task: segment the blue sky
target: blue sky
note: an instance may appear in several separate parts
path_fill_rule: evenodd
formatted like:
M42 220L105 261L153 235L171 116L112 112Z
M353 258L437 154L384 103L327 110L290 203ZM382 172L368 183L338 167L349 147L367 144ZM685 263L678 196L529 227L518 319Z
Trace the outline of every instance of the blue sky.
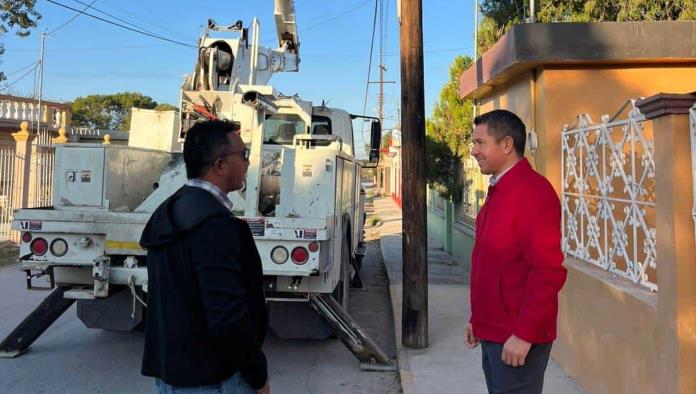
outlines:
M46 100L69 101L78 96L113 93L121 91L136 91L153 97L156 101L177 104L182 77L193 69L195 61L195 49L157 40L116 27L82 15L47 39L43 96ZM330 106L342 108L354 113L363 113L369 54L374 0L295 0L301 47L300 73L276 74L270 82L285 94L299 94L302 98L318 103L326 99ZM194 44L208 18L212 18L222 24L242 20L247 27L255 15L260 18L262 32L261 41L274 48L275 26L273 16L273 0L228 1L138 0L97 0L94 7L159 35L178 41ZM442 84L446 81L450 64L456 55L473 55L473 0L423 0L424 46L426 112L429 116ZM0 70L8 74L36 61L39 57L40 31L56 29L76 13L43 0L37 0L37 9L43 16L37 29L27 38L19 38L10 33L0 37L7 52L1 57ZM385 79L398 82L385 86L385 127L393 125L398 113L399 97L399 28L396 17L396 0L385 0ZM10 89L13 94L31 95L34 90L33 75L29 75ZM375 115L377 85L371 85L366 114ZM377 30L372 79L376 80L379 49ZM78 9L85 7L74 0L54 0ZM9 76L7 84L23 74ZM92 14L104 16L95 11L88 10Z

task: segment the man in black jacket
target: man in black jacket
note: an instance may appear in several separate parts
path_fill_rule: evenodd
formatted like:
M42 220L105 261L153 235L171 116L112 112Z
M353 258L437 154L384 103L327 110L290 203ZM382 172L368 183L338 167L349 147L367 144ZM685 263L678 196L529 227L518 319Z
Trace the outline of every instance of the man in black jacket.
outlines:
M209 121L196 124L188 131L184 145L184 160L189 181L155 211L144 229L140 244L147 249L148 291L144 352L142 370L143 375L154 377L158 393L186 392L227 393L269 393L267 362L261 347L265 337L268 319L262 284L262 264L248 225L231 214L232 204L226 193L242 189L248 165L248 151L241 138L236 124L224 121Z

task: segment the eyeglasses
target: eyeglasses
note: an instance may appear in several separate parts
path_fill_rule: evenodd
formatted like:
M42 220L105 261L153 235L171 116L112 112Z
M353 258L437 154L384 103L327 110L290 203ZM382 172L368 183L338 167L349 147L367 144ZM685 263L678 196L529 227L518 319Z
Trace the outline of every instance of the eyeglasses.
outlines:
M225 157L237 154L241 154L243 158L245 161L249 161L250 155L250 149L245 147L243 150L241 150L230 152L226 154L219 156L210 163L211 166L215 164L215 162L219 159L225 158Z

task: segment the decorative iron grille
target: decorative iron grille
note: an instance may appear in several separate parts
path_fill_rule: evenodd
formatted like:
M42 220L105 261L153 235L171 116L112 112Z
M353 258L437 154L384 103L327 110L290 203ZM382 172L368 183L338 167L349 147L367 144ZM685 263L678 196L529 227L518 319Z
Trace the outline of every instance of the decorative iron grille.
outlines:
M577 116L577 126L572 128L565 126L562 135L562 178L563 248L566 254L596 265L617 275L624 277L653 291L657 291L655 210L655 167L652 122L648 122L635 106L635 100L628 100L614 116L603 115L600 124L594 124L588 114ZM625 113L628 108L628 116L624 119L616 120Z

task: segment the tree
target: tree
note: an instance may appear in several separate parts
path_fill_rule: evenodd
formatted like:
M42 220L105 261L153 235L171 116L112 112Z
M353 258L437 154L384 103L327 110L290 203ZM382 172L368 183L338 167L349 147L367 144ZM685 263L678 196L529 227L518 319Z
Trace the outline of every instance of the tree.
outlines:
M160 103L162 104L158 104L154 109L154 110L159 111L178 111L178 109L176 106L166 103Z
M619 21L666 20L691 20L696 19L696 1L692 0L538 0L536 20L543 23L554 22L586 22ZM478 53L483 53L487 50L504 34L515 24L522 23L526 15L528 0L481 0L480 10L483 17L478 28L479 34Z
M426 122L426 153L428 166L426 173L428 183L444 197L450 198L456 202L460 201L463 186L461 175L461 162L463 158L468 156L472 130L472 101L461 99L459 93L459 80L461 73L472 65L473 61L469 56L457 56L451 65L449 79L442 88L438 101L434 104L432 116Z
M109 95L92 95L76 98L71 107L72 113L72 123L76 126L82 126L97 129L116 129L128 132L130 125L131 108L155 109L159 104L151 98L140 93L132 92L124 92Z
M41 15L34 10L36 0L0 0L0 35L4 34L13 29L17 29L15 34L21 37L27 37L30 33L30 29L36 27ZM4 54L4 46L0 43L0 55ZM5 74L0 71L0 81L5 80Z

